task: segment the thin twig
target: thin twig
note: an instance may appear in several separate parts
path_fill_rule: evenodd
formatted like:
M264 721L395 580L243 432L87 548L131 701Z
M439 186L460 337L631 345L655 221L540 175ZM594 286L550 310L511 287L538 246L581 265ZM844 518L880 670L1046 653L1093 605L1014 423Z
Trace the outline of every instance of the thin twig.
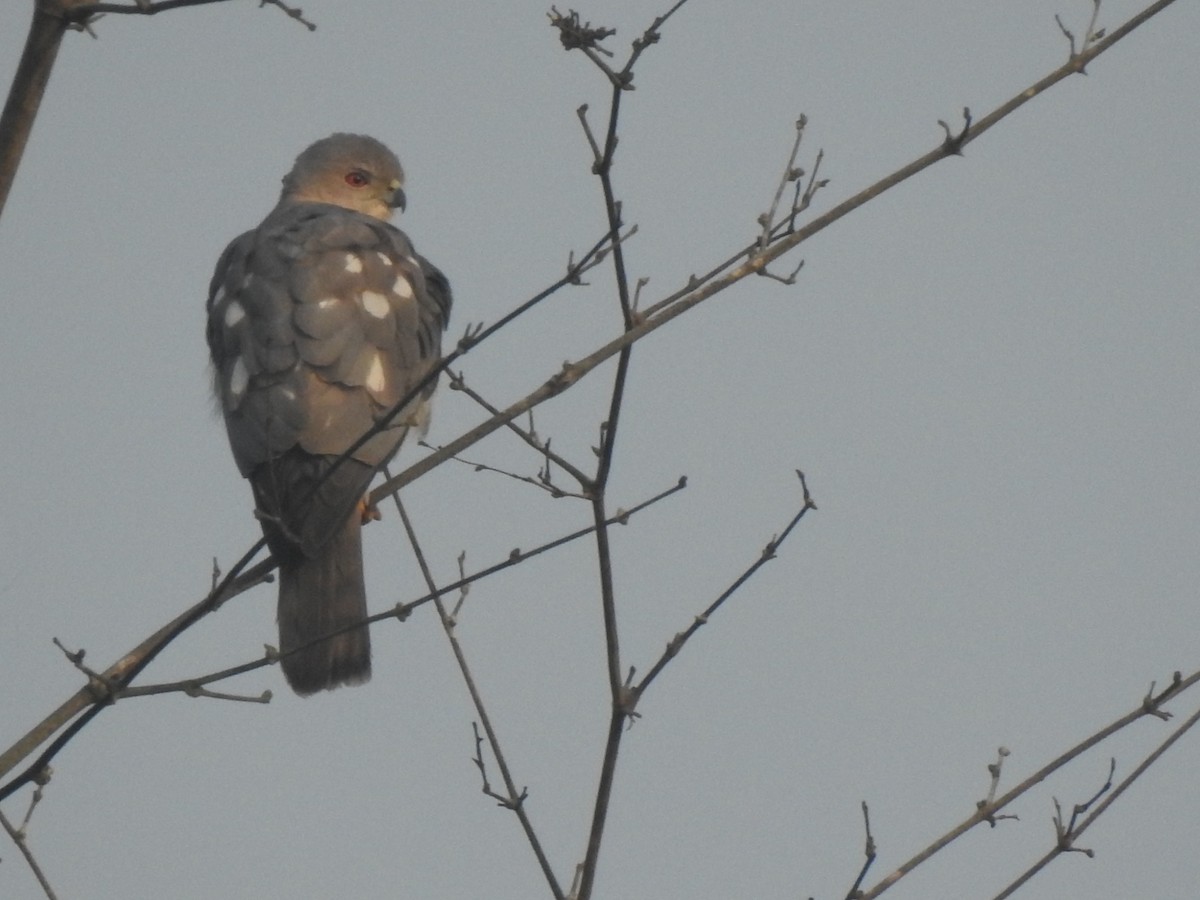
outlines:
M1138 27L1177 1L1157 0L1151 5L1050 73L972 124L969 131L958 144L947 141L864 189L796 231L783 237L757 260L739 263L753 253L756 243L735 254L702 277L691 276L686 285L649 307L643 315L652 319L672 305L682 302L698 302L725 288L728 280L738 280L781 256L863 205L936 163L950 156L960 155L962 147L975 140L1022 106L1088 64Z
M795 137L787 161L768 210L759 216L758 221L761 231L758 241L758 252L765 250L770 240L778 207L784 191L789 183L799 183L803 176L803 170L796 167L796 160L800 149L807 120L806 115L801 115L795 123Z
M316 31L318 26L304 18L302 9L295 7L290 7L280 0L260 0L260 8L269 5L277 7L290 17L302 24L311 32Z
M869 809L866 801L862 801L861 805L864 821L865 838L864 855L864 862L854 882L846 895L846 900L856 900L861 896L860 887L877 856L877 847L871 831L869 816Z
M1063 836L1060 836L1054 848L1046 854L996 896L993 900L1002 900L1013 895L1016 891L1061 854L1071 848L1071 844L1084 832L1152 765L1178 740L1200 721L1200 708L1187 719L1134 769L1104 800L1095 810L1066 836L1067 846L1063 847Z
M1169 686L1157 695L1144 697L1139 706L1083 740L1057 757L990 804L977 807L976 812L937 839L889 874L869 890L862 894L862 900L873 900L921 864L931 858L956 839L980 824L993 821L995 814L1080 755L1145 716L1161 717L1166 712L1161 709L1162 704L1177 697L1200 680L1200 670L1185 678L1177 673ZM1172 743L1182 731L1170 738ZM1194 725L1195 715L1188 723Z
M803 472L796 471L802 490L802 504L780 534L771 538L753 563L749 566L700 614L695 617L688 628L678 633L671 639L660 657L633 690L634 702L640 699L653 681L699 629L708 622L711 616L764 565L775 557L778 550L808 511L817 508L811 496Z
M984 800L977 802L976 807L981 810L989 808L993 806L1001 778L1005 759L1011 754L1007 747L998 748L996 762L988 764L987 768L990 778L988 790ZM993 814L987 816L985 820L993 827L1001 820L1018 820L1019 816L1012 814Z
M569 474L581 485L589 483L590 479L579 469L561 455L551 452L548 441L542 442L531 429L524 429L514 421L508 421L505 426L545 458L551 460L560 468ZM501 411L484 398L481 394L470 387L461 373L452 372L448 373L450 380L450 388L461 392L487 411L492 416L501 415Z
M266 662L274 662L275 660L260 660L217 672L203 677L167 683L134 686L120 691L120 699L158 695L168 693L181 693L194 698L202 698L264 704L270 703L274 694L268 689L254 695L209 691L204 685L229 678L261 666Z
M108 2L88 3L75 4L64 16L71 22L85 25L98 16L107 14L152 16L164 12L181 8L210 5L228 0L158 0L152 3L145 0L136 0L132 5ZM287 5L279 0L260 0L259 7L268 6L276 7L311 31L316 31L316 25L304 18L301 10Z
M0 801L36 777L65 745L101 711L116 700L111 692L97 699L94 686L96 682L90 680L88 685L78 691L0 756L0 777L6 775L22 760L58 731L57 736L29 767L0 788ZM100 674L101 683L123 689L173 641L193 624L220 607L232 594L243 572L257 553L265 547L265 539L260 539L238 561L215 588L202 600L156 631ZM261 564L245 574L253 581L260 577L257 572L269 572L272 566Z
M413 610L437 597L460 589L498 572L524 562L531 558L592 534L597 526L593 524L545 543L529 551L514 549L504 561L492 565L444 586L435 593L430 593L401 606L404 615L410 614ZM687 477L681 477L675 484L629 509L619 509L605 521L607 525L626 524L630 517L682 490L687 486ZM393 613L387 613L367 620L372 621L389 617Z
M56 900L56 896L32 852L29 848L24 828L18 829L13 826L5 815L0 810L0 823L22 855L39 884L48 900Z
M535 476L524 475L485 463L469 460L465 458L456 456L453 460L469 467L476 472L488 472L505 476L510 479L534 486L556 498L570 497L578 499L587 499L583 494L558 488L543 475ZM433 450L440 449L436 446L421 440L418 445Z
M661 38L660 30L670 17L676 13L688 0L678 0L667 11L656 18L641 36L633 42L631 54L620 74L627 85L631 89L633 68L643 52L650 46L658 42Z
M464 583L459 591L459 597L451 613L451 617L453 621L457 622L461 610L467 599L470 589L470 583ZM466 578L465 564L466 554L465 550L460 552L456 560L458 568L460 582Z
M484 776L485 792L499 801L516 815L556 900L566 900L564 895L525 808L526 788L518 790L504 755L496 732L455 631L455 625L441 598L446 589L439 589L434 580L417 538L414 528L398 493L391 497L403 523L410 544L428 588L434 596L433 601L462 677L485 733L489 748L505 786L506 794L499 794L491 790L488 784L477 740L477 764Z
M1080 816L1084 814L1112 788L1112 782L1116 769L1116 758L1111 756L1108 774L1104 783L1091 798L1083 802L1073 805L1071 817L1069 822L1063 822L1062 810L1057 798L1052 798L1057 811L1054 821L1056 833L1060 845L1064 851L1073 851L1082 852L1090 858L1093 854L1092 850L1083 850L1074 846L1073 841L1077 834L1076 827Z
M288 652L298 653L311 646L325 642L334 636L391 619L404 621L420 606L456 591L460 592L459 607L471 585L501 571L523 563L532 558L592 534L595 526L589 526L547 542L527 551L515 549L502 561L468 575L461 568L466 556L460 556L460 579L418 598L322 635ZM124 687L114 695L122 699L176 692L187 693L196 688L278 663L282 655L271 646L263 657L209 674L168 683ZM609 525L626 524L629 518L685 488L688 481L682 476L677 483L627 510L619 509L608 520ZM254 702L266 702L272 698L269 690L257 696L247 695L233 698ZM457 605L451 619L457 617Z

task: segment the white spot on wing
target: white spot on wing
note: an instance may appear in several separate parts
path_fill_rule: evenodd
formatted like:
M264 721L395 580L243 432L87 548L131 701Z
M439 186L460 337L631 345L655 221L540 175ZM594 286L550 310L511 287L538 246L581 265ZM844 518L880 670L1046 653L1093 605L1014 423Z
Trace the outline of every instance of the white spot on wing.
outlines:
M212 305L214 308L222 303L226 296L226 292L224 286L219 286L212 300Z
M381 319L386 317L390 310L390 306L385 295L372 291L365 291L361 293L360 298L363 307L370 315Z
M224 323L227 328L232 328L238 324L245 316L245 311L241 304L236 301L231 301L226 308L224 318Z
M411 299L414 295L411 284L407 278L402 274L398 275L392 287L392 292L399 297L406 299Z
M328 310L339 303L339 299L336 297L327 297L318 301L316 305L320 310Z
M241 283L240 290L244 291L251 283L254 277L252 273L247 273L243 278Z
M382 263L386 267L391 267L393 264L393 260L383 252L377 251L377 255Z
M236 402L240 400L244 393L248 384L249 375L243 359L239 357L234 364L229 376L229 390L231 405L236 405Z
M345 271L353 273L360 273L363 269L363 261L356 255L347 253L345 257Z
M386 376L383 369L382 362L378 353L373 356L366 378L366 386L371 392L379 393L383 391L386 386Z

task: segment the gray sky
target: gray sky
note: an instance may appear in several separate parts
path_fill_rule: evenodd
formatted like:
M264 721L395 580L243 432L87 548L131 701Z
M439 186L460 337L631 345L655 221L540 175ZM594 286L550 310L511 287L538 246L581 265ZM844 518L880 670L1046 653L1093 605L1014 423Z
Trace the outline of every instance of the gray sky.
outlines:
M643 672L799 507L794 468L804 469L819 507L774 561L690 643L647 696L623 748L596 895L613 898L842 897L862 861L861 800L869 801L881 876L973 810L998 746L1007 745L1006 786L1137 704L1151 682L1196 667L1198 369L1196 111L1198 7L1183 1L952 159L882 197L809 242L796 287L755 279L714 299L637 346L611 496L628 507L687 475L690 487L614 534L624 658ZM79 677L50 643L55 635L101 668L205 593L213 556L229 566L258 534L208 393L202 304L212 267L225 242L263 217L297 151L334 130L368 131L397 150L409 174L405 231L452 278L457 298L451 332L501 315L560 275L567 259L603 234L603 208L575 111L585 101L599 129L609 88L584 57L562 51L539 3L306 2L315 33L249 1L98 23L99 41L68 35L0 230L1 382L1 647L5 747L77 688ZM516 821L478 792L467 697L430 607L403 624L376 629L373 683L301 702L270 668L227 684L229 691L276 691L270 706L167 697L120 702L63 751L28 836L60 897L548 897ZM966 104L978 117L1063 62L1067 49L1052 14L1083 31L1091 3L690 2L643 58L625 102L615 180L638 232L626 251L652 302L750 241L785 159L798 113L810 117L803 162L825 148L818 213L932 147ZM593 552L583 543L475 586L459 631L560 880L581 860L608 711ZM1081 841L1098 855L1061 858L1020 896L1191 899L1200 883L1194 736L1175 748ZM587 505L449 464L405 492L439 579L449 580L461 549L474 569L588 522ZM1014 805L1020 820L968 836L888 896L989 897L1052 844L1052 799L1081 802L1103 784L1110 754L1125 776L1171 727L1147 720ZM468 359L469 383L505 406L620 329L610 275L600 270ZM275 638L273 587L260 587L193 629L144 674L148 682L197 675L255 658ZM586 467L604 409L610 368L538 411L537 430ZM392 511L367 531L368 592L373 611L423 592ZM582 16L618 28L617 56L665 5L597 0ZM430 440L445 442L481 418L462 396L442 390ZM11 74L25 33L28 2L0 7L0 59ZM499 435L472 449L469 458L533 473L539 460ZM0 896L41 896L13 847L0 851ZM1101 24L1114 27L1144 4L1105 0Z

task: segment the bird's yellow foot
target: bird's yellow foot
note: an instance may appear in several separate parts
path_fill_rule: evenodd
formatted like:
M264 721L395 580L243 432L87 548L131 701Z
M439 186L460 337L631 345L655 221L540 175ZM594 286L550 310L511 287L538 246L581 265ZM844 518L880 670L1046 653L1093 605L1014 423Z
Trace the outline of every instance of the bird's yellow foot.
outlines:
M364 495L358 503L358 510L362 524L366 524L371 521L376 521L381 520L382 515L377 505L371 502L369 495Z

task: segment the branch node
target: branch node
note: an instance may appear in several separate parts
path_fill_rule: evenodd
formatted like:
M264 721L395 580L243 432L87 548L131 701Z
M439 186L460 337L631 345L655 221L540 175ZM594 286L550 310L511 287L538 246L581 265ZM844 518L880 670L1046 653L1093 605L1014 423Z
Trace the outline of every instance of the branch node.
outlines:
M584 22L575 10L569 10L565 16L553 5L548 15L551 26L558 29L561 43L566 50L580 49L596 51L610 57L614 56L612 52L600 46L600 42L616 34L616 29L592 25L590 21Z
M948 155L962 155L962 148L968 137L972 121L972 117L968 107L964 107L962 112L963 126L957 135L953 134L949 125L943 120L939 119L938 123L945 133L945 139L943 143L943 152Z
M457 343L456 347L460 353L464 353L470 350L477 342L484 328L483 322L474 324L468 323L462 336Z

